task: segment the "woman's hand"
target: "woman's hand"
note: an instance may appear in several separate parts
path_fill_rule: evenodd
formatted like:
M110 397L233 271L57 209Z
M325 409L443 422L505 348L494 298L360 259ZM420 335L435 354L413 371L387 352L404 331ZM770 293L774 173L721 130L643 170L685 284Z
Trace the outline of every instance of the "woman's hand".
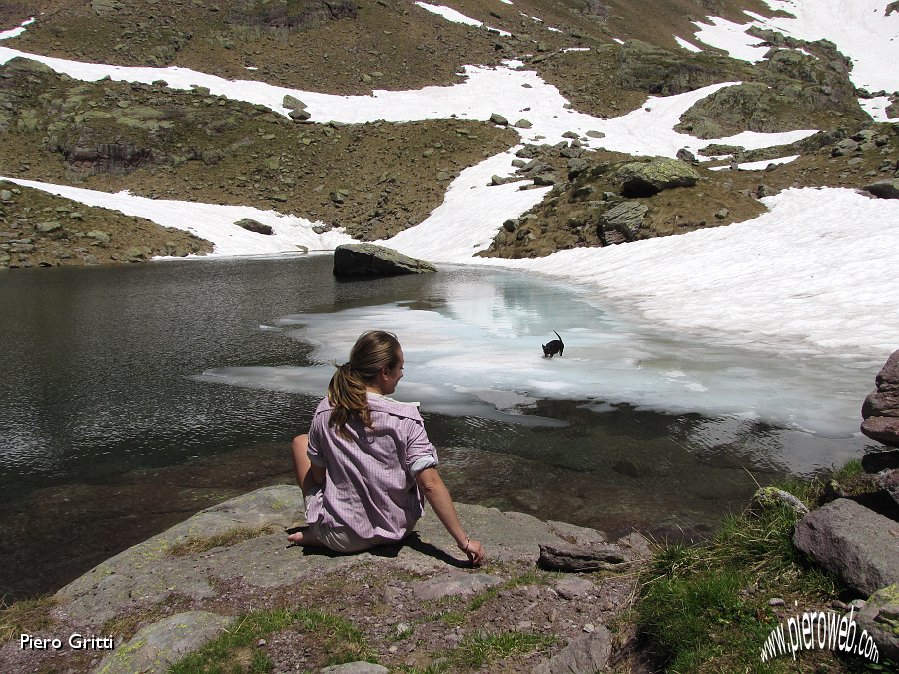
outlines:
M477 566L481 565L485 558L485 553L481 542L475 539L466 539L465 543L459 544L459 548L467 555L469 560L473 565Z

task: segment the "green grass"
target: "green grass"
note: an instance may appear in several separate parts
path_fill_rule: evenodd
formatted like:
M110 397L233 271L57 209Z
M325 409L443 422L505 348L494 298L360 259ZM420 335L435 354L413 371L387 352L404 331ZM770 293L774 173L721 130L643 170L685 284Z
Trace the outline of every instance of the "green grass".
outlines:
M831 601L838 598L843 589L828 573L807 563L791 544L797 516L787 507L774 506L756 516L746 513L726 518L715 536L702 546L670 546L657 552L643 582L636 609L637 628L646 637L650 650L668 672L815 672L880 671L868 663L822 650L803 652L797 660L782 656L763 664L759 654L766 638L783 620L768 603L776 596L785 600L788 614L828 608ZM831 483L860 488L861 462L852 461L824 478L780 486L814 508Z
M787 663L774 661L773 665L762 665L759 652L766 637L779 621L767 600L774 596L797 600L804 609L820 605L836 594L837 588L832 579L818 571L806 569L791 543L796 516L787 508L774 506L757 517L746 515L728 517L708 545L694 547L672 546L657 553L638 602L637 617L639 630L648 638L653 654L664 662L669 672L717 671L722 672L776 672Z
M293 629L305 632L304 637L321 646L323 652L328 652L328 665L362 660L375 661L375 653L368 645L361 631L345 619L312 609L278 609L278 610L254 612L243 617L222 635L199 650L187 656L170 669L171 674L198 674L251 673L271 671L272 665L262 649L255 648L257 641L281 630Z
M512 655L528 653L546 648L555 642L554 638L531 633L515 631L507 631L496 634L487 634L478 632L463 639L449 657L450 661L459 665L471 668L479 668L485 665Z

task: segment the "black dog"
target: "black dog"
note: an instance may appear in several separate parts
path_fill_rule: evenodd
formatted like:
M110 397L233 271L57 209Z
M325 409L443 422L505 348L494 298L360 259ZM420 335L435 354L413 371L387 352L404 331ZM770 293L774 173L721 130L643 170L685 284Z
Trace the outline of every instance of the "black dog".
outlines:
M558 333L554 331L559 339L551 341L542 345L544 356L545 359L547 357L552 358L557 353L561 356L563 353L564 345Z

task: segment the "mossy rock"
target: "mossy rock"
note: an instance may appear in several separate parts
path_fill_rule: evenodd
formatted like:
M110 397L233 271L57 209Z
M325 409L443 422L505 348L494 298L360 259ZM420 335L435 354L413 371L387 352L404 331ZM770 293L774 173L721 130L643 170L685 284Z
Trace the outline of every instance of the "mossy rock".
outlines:
M629 162L623 164L614 172L614 180L620 184L622 197L643 197L650 196L664 190L679 187L689 187L696 184L700 176L691 166L678 160L661 157L656 157L645 161Z

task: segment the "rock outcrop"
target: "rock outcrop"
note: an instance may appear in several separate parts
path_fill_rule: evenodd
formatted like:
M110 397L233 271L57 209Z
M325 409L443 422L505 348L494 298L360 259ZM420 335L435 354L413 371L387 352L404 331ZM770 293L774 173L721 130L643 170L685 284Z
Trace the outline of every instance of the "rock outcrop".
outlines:
M637 574L571 574L560 577L535 567L541 545L564 550L571 538L593 547L605 539L601 532L558 522L544 522L529 515L458 503L457 509L466 529L486 543L491 567L489 574L469 566L430 508L417 524L415 533L401 545L385 546L354 555L340 555L319 549L288 546L284 530L303 522L303 498L297 486L277 485L258 490L207 509L164 532L109 559L56 593L51 633L99 633L110 625L131 625L124 635L116 627L115 648L100 662L89 653L23 652L15 639L0 646L5 673L55 668L64 656L66 670L102 672L165 671L179 658L196 650L250 613L284 607L305 610L311 607L352 623L372 644L383 668L423 667L468 636L487 630L516 630L554 644L529 655L520 665L542 672L591 671L605 667L614 648L605 624L629 608ZM333 654L299 627L252 642L273 663L275 672L293 670L298 663L305 671L319 671ZM634 533L610 545L628 550L635 559L648 551L646 540ZM462 617L454 629L441 619L441 598L452 598ZM332 671L383 671L344 665Z
M876 388L866 399L862 408L862 416L864 420L861 426L862 433L875 440L887 445L899 447L899 350L896 350L889 358L875 379Z
M384 276L418 273L436 272L436 268L428 262L401 254L394 250L386 247L362 243L364 244L345 244L337 247L334 256L334 275L338 277L351 277Z

